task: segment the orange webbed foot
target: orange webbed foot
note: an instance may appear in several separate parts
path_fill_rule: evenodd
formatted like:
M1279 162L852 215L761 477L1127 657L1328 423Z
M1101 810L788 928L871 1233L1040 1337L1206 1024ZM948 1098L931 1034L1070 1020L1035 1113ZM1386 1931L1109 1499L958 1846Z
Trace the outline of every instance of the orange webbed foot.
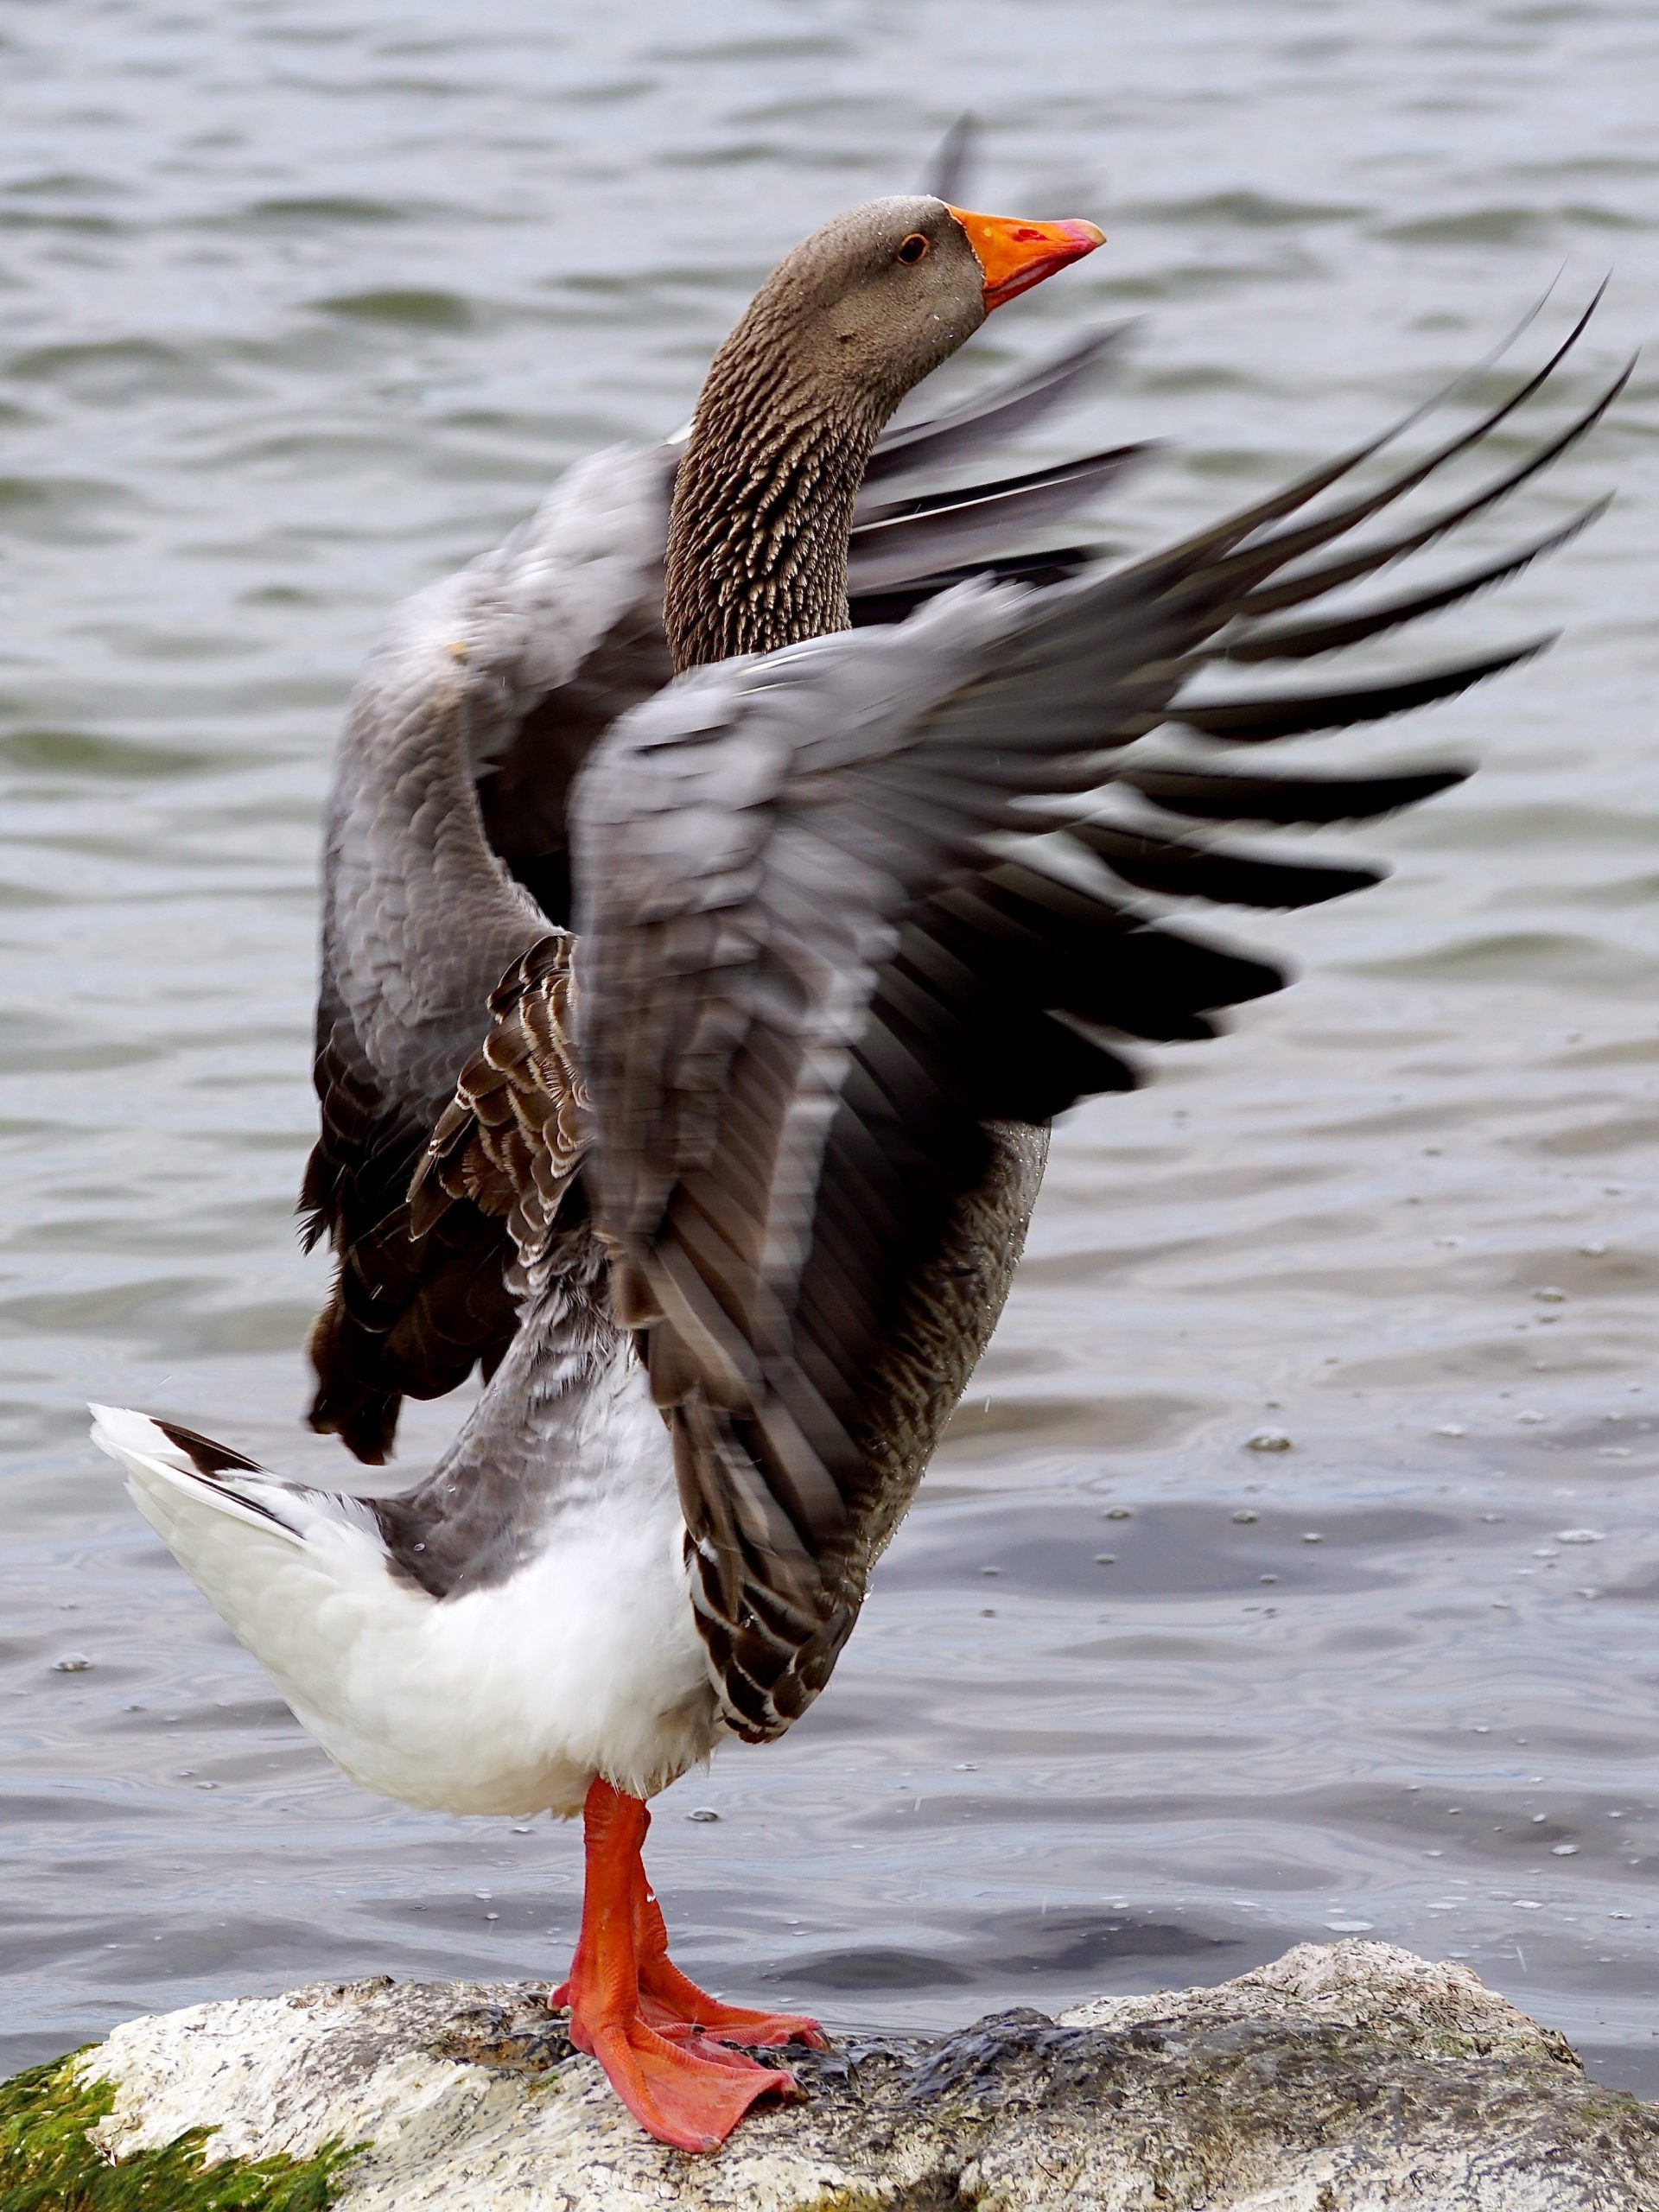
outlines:
M792 2075L784 2069L765 2068L712 2042L705 2051L695 2048L702 2037L667 2038L637 2015L594 2026L579 2040L599 2061L623 2103L655 2139L688 2152L708 2152L718 2147L759 2099L772 2093L794 2098L800 2094ZM578 2039L573 2015L573 2040Z

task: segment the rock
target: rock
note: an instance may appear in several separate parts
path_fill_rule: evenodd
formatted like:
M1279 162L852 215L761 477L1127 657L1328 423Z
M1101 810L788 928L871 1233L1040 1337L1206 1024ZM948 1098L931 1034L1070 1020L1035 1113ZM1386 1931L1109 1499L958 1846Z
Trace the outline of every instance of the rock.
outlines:
M175 2158L185 2131L206 2128L213 2160L272 2161L273 2192L225 2199L251 2207L330 2204L343 2212L1358 2212L1408 2205L1421 2212L1624 2212L1659 2208L1659 2110L1588 2082L1573 2050L1454 1963L1430 1964L1384 1943L1308 1945L1218 1988L1097 1999L1054 2021L1026 2008L997 2014L944 2039L848 2037L830 2052L791 2055L809 2101L753 2115L718 2155L691 2158L649 2142L613 2097L594 2061L575 2055L537 1985L353 1983L200 2005L127 2024L53 2077L103 2113L88 2131L99 2157L132 2162L134 2194L98 2197L124 2212L173 2212L197 2200L175 2180L147 2195L138 2181L145 2158ZM324 2172L335 2145L357 2151L306 2195L293 2175Z

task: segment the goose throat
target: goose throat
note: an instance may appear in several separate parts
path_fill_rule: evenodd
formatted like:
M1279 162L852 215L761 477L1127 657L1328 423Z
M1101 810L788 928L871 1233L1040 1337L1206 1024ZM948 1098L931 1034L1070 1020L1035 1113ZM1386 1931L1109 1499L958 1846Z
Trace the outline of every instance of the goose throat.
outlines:
M842 393L830 397L777 362L771 375L736 342L747 335L741 325L711 370L677 477L668 548L664 618L676 671L849 628L848 570L854 507L873 446L888 411L851 405Z

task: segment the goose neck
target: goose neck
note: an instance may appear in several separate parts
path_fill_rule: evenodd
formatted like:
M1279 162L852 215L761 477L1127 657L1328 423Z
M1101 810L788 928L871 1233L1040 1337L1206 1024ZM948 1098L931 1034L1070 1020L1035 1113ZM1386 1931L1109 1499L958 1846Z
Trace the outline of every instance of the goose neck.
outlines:
M746 653L761 652L850 627L848 569L854 506L874 441L888 410L791 368L789 362L728 341L709 372L677 475L670 529L665 602L669 643L677 671Z

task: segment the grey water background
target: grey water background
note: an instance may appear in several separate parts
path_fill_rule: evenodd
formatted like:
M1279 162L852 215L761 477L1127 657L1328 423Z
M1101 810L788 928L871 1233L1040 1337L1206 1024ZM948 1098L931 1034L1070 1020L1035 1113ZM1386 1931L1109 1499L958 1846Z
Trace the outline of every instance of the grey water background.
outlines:
M296 1249L290 1208L307 1141L317 818L346 690L391 604L498 537L574 457L683 418L709 353L772 260L835 208L914 181L939 130L965 105L988 125L977 205L1103 220L1109 248L997 317L949 373L960 389L1103 315L1147 316L1126 374L1024 442L1011 466L1147 434L1169 450L1099 528L1134 545L1192 525L1368 431L1472 360L1562 270L1527 361L1611 265L1614 289L1546 423L1653 326L1659 194L1652 108L1659 22L1639 0L730 0L577 10L564 0L0 0L0 2059L44 2057L139 2011L327 1976L558 1973L579 1894L574 1831L422 1815L370 1798L333 1771L144 1527L85 1437L88 1396L168 1411L315 1479L349 1464L300 1427L302 1338L325 1273ZM1606 2078L1659 2092L1659 1376L1653 1370L1659 775L1653 720L1656 376L1646 367L1605 430L1439 568L1542 530L1611 484L1619 505L1571 550L1378 665L1563 627L1547 658L1407 727L1319 741L1320 760L1478 753L1473 785L1350 842L1398 864L1384 888L1301 918L1205 924L1294 957L1304 979L1216 1046L1164 1052L1154 1086L1066 1122L1012 1306L827 1697L779 1749L728 1753L661 1800L652 1851L683 1962L714 1982L868 2024L948 2025L995 2007L1219 1977L1338 1930L1456 1956L1583 2045ZM459 1418L452 1402L407 1424L411 1472Z

